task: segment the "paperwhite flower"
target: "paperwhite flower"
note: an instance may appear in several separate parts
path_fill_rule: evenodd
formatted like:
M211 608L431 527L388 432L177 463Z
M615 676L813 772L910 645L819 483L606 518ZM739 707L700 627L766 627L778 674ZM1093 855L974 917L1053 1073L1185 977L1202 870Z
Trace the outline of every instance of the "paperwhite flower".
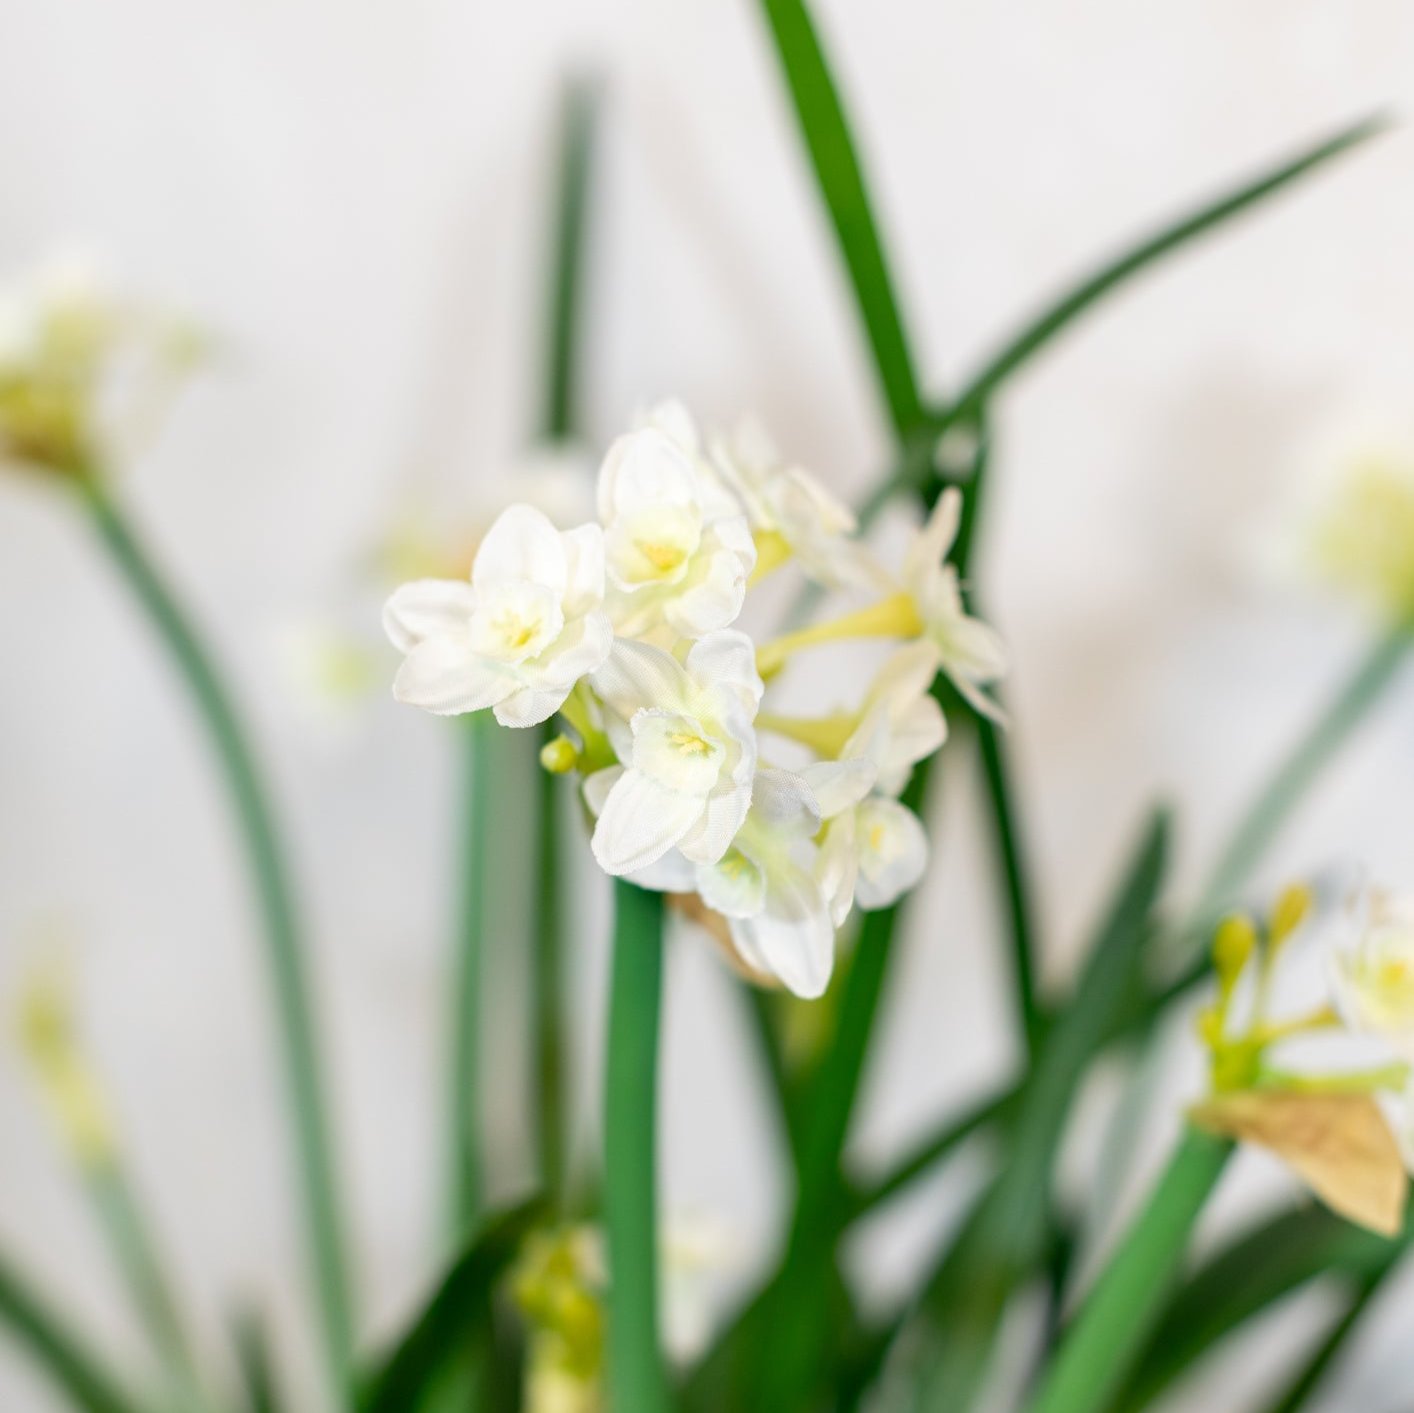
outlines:
M603 538L599 527L590 524L562 534L534 508L518 504L504 511L487 533L476 555L470 583L427 579L404 585L390 598L384 613L385 627L394 645L407 655L395 681L395 697L439 714L458 714L492 707L502 725L524 728L545 721L559 709L578 680L603 665L613 642L612 625L602 609L604 586Z
M845 742L840 758L862 757L872 761L877 773L877 791L895 797L905 786L914 766L940 749L947 737L947 725L941 707L930 691L938 666L936 650L930 642L918 641L893 652L878 674L864 702L858 727Z
M841 926L856 902L866 911L889 907L920 881L927 867L927 836L917 816L899 801L869 791L874 778L873 764L868 759L814 765L801 772L816 791L826 823L819 847L816 875L836 926Z
M1336 1006L1347 1024L1358 1033L1377 1037L1403 1059L1414 1061L1414 909L1376 894L1365 894L1354 904L1351 923L1331 951L1330 972Z
M957 536L961 512L961 493L954 487L945 491L905 557L902 584L911 596L926 639L936 649L939 665L973 708L992 719L1001 719L998 707L980 688L1004 676L1007 666L1006 650L998 634L988 625L966 614L955 567L944 561Z
M779 537L784 551L793 554L809 577L828 588L879 586L888 580L862 544L852 538L858 527L854 513L803 468L785 463L761 425L753 421L743 421L730 441L714 446L714 463L725 482L740 499L755 530Z
M621 636L641 637L664 623L677 636L695 638L730 625L739 614L756 552L744 515L681 442L654 424L619 437L610 449L598 477L598 505L605 532L609 611Z
M622 767L611 780L593 776L603 800L592 842L595 857L610 875L628 874L652 864L675 847L692 862L713 863L722 858L750 808L757 753L753 722L763 689L750 638L732 629L701 637L680 664L673 655L652 645L618 638L605 664L593 676L593 686L605 705L605 725Z

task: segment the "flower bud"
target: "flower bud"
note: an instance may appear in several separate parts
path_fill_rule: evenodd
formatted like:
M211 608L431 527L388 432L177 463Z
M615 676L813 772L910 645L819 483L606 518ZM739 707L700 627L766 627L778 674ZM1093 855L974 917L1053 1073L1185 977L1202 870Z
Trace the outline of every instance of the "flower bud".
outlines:
M567 736L561 734L548 741L541 749L539 755L540 765L549 773L558 775L567 773L575 768L580 758L580 751Z

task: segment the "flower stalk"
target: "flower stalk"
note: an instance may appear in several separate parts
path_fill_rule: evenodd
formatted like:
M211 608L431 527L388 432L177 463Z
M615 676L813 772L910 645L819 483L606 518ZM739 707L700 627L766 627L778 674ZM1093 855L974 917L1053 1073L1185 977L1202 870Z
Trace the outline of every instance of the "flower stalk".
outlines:
M669 1405L658 1328L656 1145L657 1066L663 955L663 896L617 880L614 889L615 912L604 1117L605 1169L605 1216L610 1282L610 1313L608 1351L609 1407L637 1413L662 1413Z
M300 1172L303 1204L317 1288L327 1372L341 1399L349 1389L352 1363L352 1316L348 1272L332 1149L315 1037L307 964L278 833L253 756L227 690L192 624L108 493L103 478L95 475L80 480L93 524L104 547L156 629L189 690L219 760L247 852L262 917L267 964L274 996Z

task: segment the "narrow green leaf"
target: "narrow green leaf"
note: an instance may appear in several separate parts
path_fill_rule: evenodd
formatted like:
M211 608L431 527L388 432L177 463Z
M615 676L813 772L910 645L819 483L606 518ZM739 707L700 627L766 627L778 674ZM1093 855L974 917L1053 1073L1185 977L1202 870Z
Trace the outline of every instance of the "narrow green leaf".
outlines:
M895 431L902 436L921 419L922 405L913 359L861 165L838 92L814 24L803 0L761 0L815 173L818 189L827 209L853 287L856 303L872 349L874 365Z
M489 1339L492 1297L496 1283L516 1255L526 1234L547 1216L544 1202L536 1200L520 1204L485 1222L441 1281L390 1353L379 1362L358 1403L363 1413L414 1413L423 1408L447 1367L476 1342Z
M1354 1329L1377 1298L1395 1265L1392 1258L1380 1269L1355 1285L1346 1297L1345 1306L1288 1384L1269 1406L1267 1413L1297 1413L1306 1406L1343 1350Z
M1331 1274L1362 1281L1383 1268L1402 1247L1348 1223L1320 1206L1306 1205L1263 1221L1208 1259L1173 1296L1111 1408L1113 1413L1135 1413L1152 1406L1156 1399L1233 1331L1312 1280Z
M561 112L552 262L549 276L548 325L541 433L551 443L571 439L578 431L578 361L576 354L581 328L581 307L593 138L598 104L598 87L590 80L578 79L567 84Z
M216 755L243 839L264 926L262 931L298 1164L303 1215L317 1290L330 1392L346 1388L351 1373L353 1313L342 1207L314 1017L309 965L283 846L258 765L233 699L204 640L98 474L81 483L93 526L116 568L151 621L187 688Z
M1341 130L1175 220L1103 264L1032 317L990 357L938 417L939 424L949 424L977 411L1003 381L1106 295L1174 251L1238 215L1387 128L1389 119L1375 115Z
M246 1413L282 1413L283 1405L277 1390L274 1362L265 1323L255 1311L245 1310L238 1314L234 1323L234 1343Z
M82 1413L141 1413L139 1405L129 1399L116 1379L21 1274L0 1257L0 1322L30 1353L35 1362Z
M1029 1405L1028 1413L1102 1413L1160 1313L1166 1293L1184 1256L1194 1226L1217 1183L1232 1150L1231 1143L1188 1128L1145 1207L1091 1291L1045 1375L1039 1393ZM938 1412L949 1405L931 1404Z
M1157 810L1147 825L1091 947L1072 999L1051 1025L1020 1098L1020 1110L998 1179L936 1268L923 1302L921 1343L927 1408L967 1408L986 1374L1001 1317L1019 1282L1045 1258L1051 1238L1051 1175L1071 1105L1092 1060L1122 1022L1139 974L1144 941L1153 934L1152 915L1168 856L1168 815Z

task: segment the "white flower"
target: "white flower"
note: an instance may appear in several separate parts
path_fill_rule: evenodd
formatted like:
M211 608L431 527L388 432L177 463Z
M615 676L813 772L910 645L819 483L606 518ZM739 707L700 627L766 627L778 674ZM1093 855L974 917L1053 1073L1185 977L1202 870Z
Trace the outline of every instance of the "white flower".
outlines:
M1364 895L1354 904L1353 926L1346 928L1331 952L1331 978L1336 1006L1348 1025L1358 1033L1377 1037L1403 1058L1414 1062L1414 910L1377 894Z
M902 577L903 586L912 598L925 637L937 651L939 665L971 706L986 716L999 720L999 709L980 688L1004 676L1007 666L1006 650L998 634L989 626L965 613L955 566L944 562L959 529L962 494L954 487L945 491L906 556Z
M619 639L592 683L604 704L606 729L622 766L610 780L593 776L603 800L592 843L595 856L609 874L628 874L652 864L674 847L692 862L713 863L722 858L749 809L757 754L753 723L763 689L750 638L728 629L700 638L680 664L670 653L649 644Z
M865 759L812 765L802 773L817 794L826 824L820 844L816 873L836 927L842 925L855 902L866 911L889 907L920 881L927 867L927 836L917 816L899 801L869 791L875 774L872 761Z
M599 516L604 525L610 612L620 635L639 638L664 623L677 636L696 638L730 624L739 615L756 552L745 518L700 464L700 458L658 426L650 424L619 438L611 447L600 472L598 487Z
M526 727L545 721L559 709L577 681L603 665L612 645L612 626L603 610L604 556L601 529L591 524L562 534L534 508L517 504L501 514L482 541L469 582L422 580L402 586L389 600L384 613L385 628L396 647L407 655L393 688L397 699L444 715L492 708L503 726Z
M785 550L793 554L809 577L828 588L878 586L887 580L862 544L853 539L858 527L853 512L804 469L784 462L761 425L749 419L740 425L731 440L714 446L714 463L723 479L742 501L755 530L778 536Z
M942 709L930 691L938 666L936 650L930 642L917 641L895 651L882 666L864 702L858 726L846 741L840 758L863 757L873 762L877 772L876 790L894 797L903 790L914 766L940 749L947 737L947 726Z

